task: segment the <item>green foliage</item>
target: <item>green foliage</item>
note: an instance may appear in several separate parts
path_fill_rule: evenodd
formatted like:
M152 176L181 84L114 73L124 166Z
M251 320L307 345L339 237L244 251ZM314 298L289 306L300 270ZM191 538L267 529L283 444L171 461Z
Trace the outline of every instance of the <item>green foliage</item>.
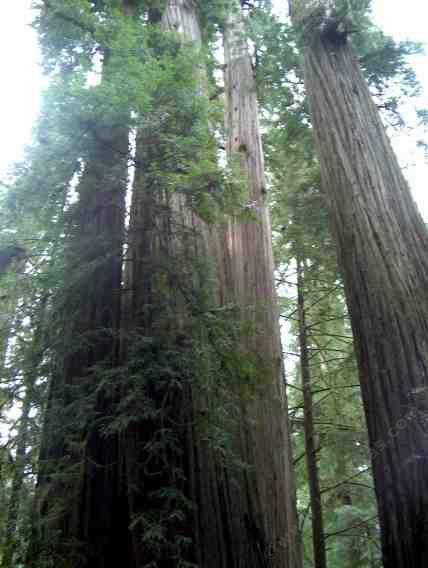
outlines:
M419 123L422 128L425 135L428 130L428 109L419 109L417 112L418 120L419 118ZM426 159L428 160L428 145L424 138L423 140L418 140L417 144L420 147L424 150Z
M204 31L205 39L209 41L217 33L223 31L230 5L233 5L233 0L213 0L209 2L205 2L204 0L198 0L199 13L202 30Z
M181 282L180 301L196 314L185 336L173 332L178 317L162 270L156 278L164 299L155 307L159 333L149 336L137 329L127 336L127 362L112 368L110 356L94 362L77 381L63 385L56 375L63 364L77 357L84 360L94 347L115 331L106 327L81 332L79 316L83 290L88 291L107 263L103 252L109 244L92 240L82 249L82 207L96 190L103 173L88 167L95 160L104 161L103 142L112 140L110 133L118 128L135 128L144 135L144 147L151 161L138 162L144 154L138 151L134 163L137 174L160 196L182 194L193 211L211 224L233 210L238 216L244 209L246 189L236 174L237 166L222 168L217 163L218 147L214 135L222 108L217 103L209 104L200 94L203 79L194 47L185 44L174 34L165 34L156 29L137 28L121 17L104 28L103 45L109 45L100 83L89 83L87 69L75 65L73 73L60 69L51 84L38 130L38 142L30 151L30 160L9 195L11 210L26 221L25 228L42 206L41 227L49 219L49 231L42 236L48 260L56 247L51 280L49 267L39 267L51 298L49 311L50 349L47 356L53 367L52 384L55 388L48 416L52 447L63 446L65 457L42 461L43 479L49 479L48 492L38 496L46 509L44 514L46 539L37 555L41 564L68 565L85 554L81 542L66 542L55 529L64 513L72 507L82 470L87 462L88 432L98 431L105 440L128 436L134 427L143 428L142 455L137 456L136 476L148 486L143 505L133 513L131 527L140 534L153 566L167 558L179 565L188 566L193 544L186 531L194 505L186 496L186 474L183 461L183 446L188 427L196 420L203 441L232 472L244 468L230 443L239 423L239 403L230 401L227 380L249 374L249 364L239 375L235 337L227 337L227 326L206 315L213 338L221 327L221 347L201 335L208 323L200 324L206 294L195 289L198 279L186 280L186 275L199 272L203 283L208 269L178 256L167 268ZM189 393L210 401L210 406L193 417L190 413ZM228 363L217 352L224 352L227 343ZM100 400L109 402L100 414ZM46 177L46 163L52 165ZM58 53L59 61L66 55Z
M299 35L299 38L302 43L317 41L321 36L328 36L336 41L342 41L348 34L364 28L368 21L368 13L372 0L291 0L292 14L292 18Z
M139 504L129 527L138 532L151 558L146 565L156 567L166 560L184 568L190 568L193 543L187 529L196 504L189 497L184 450L189 442L206 446L232 478L253 473L236 446L237 435L246 421L242 408L264 394L259 381L261 362L241 338L253 335L258 306L252 306L246 315L235 305L216 307L215 267L185 246L160 251L147 270L159 295L143 307L152 324L119 331L108 325L85 329L80 320L82 308L100 292L95 285L114 255L122 261L122 241L113 253L107 236L82 235L82 227L91 228L99 211L93 203L106 186L125 189L127 165L135 169L134 191L151 195L156 206L156 221L163 230L172 220L170 202L183 204L213 231L231 217L253 220L246 181L242 178L239 158L222 166L223 104L216 98L218 65L214 52L231 0L199 1L205 46L201 49L187 43L176 33L166 33L156 24L166 0L136 0L134 19L120 11L119 2L94 0L42 1L36 23L50 81L32 143L22 164L17 164L9 189L1 194L0 254L13 250L25 251L5 270L0 282L3 316L0 322L0 409L2 422L12 431L11 439L0 446L0 531L3 543L14 481L21 479L16 527L11 538L16 566L25 565L42 421L62 453L39 464L50 481L39 498L46 506L44 531L49 534L36 567L73 566L84 560L84 545L76 540L62 542L57 522L75 499L87 457L89 432L98 432L103 440L116 440L141 430L134 479L141 485L129 487ZM276 261L280 283L282 314L293 337L289 351L296 352L294 272L297 257L305 263L305 282L316 426L330 566L355 568L378 565L377 529L365 429L360 402L350 328L320 185L297 45L302 37L288 24L274 20L267 1L249 3L246 30L254 45L254 63L265 131L264 139L271 192ZM379 103L394 113L400 96L414 96L418 86L405 58L420 48L410 43L396 44L368 22L368 2L338 1L332 12L321 2L309 2L303 33L333 30L350 37ZM303 466L302 397L297 382L298 366L293 366L289 376L299 509L306 552L310 549L307 477ZM189 229L182 226L154 237L162 243L190 242ZM73 357L81 360L77 379L65 384L60 380ZM137 152L113 144L137 131ZM109 342L117 352L90 359L94 348ZM9 413L18 406L22 412L16 420ZM24 406L26 399L32 409L25 419ZM23 460L15 459L21 443ZM399 82L400 94L389 92Z
M303 460L298 460L305 452L303 429L302 394L299 384L299 374L295 290L295 264L298 257L305 263L304 280L305 314L309 349L314 419L321 489L323 493L324 521L328 547L328 561L330 566L366 567L379 564L376 522L376 508L370 473L367 466L369 462L368 445L358 385L358 376L352 342L352 334L346 312L344 297L322 200L316 185L307 186L304 181L298 188L288 181L287 197L274 205L275 217L274 229L281 223L276 242L276 255L280 271L281 290L291 298L284 305L283 315L291 332L291 339L286 352L295 354L295 366L288 379L290 386L289 399L295 451L298 461L296 467L299 511L302 523L304 546L309 564L311 560L311 536L310 523L306 521L309 505L306 468ZM283 226L285 210L288 215L288 223Z

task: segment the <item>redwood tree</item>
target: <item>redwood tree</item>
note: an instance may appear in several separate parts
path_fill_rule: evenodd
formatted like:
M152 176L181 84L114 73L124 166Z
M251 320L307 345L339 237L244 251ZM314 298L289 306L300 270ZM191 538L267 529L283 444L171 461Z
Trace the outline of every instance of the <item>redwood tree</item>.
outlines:
M343 276L356 346L363 398L369 433L374 476L381 526L384 567L418 567L428 563L428 489L427 418L428 358L427 344L428 300L427 294L428 264L426 254L428 240L426 228L416 208L350 44L349 33L353 26L340 10L327 9L327 3L295 2L292 7L293 17L304 43L305 81L311 109L313 127L321 168L322 183Z
M80 166L66 206L64 281L50 307L53 314L52 355L54 363L42 443L37 498L40 538L34 538L28 562L53 561L59 566L110 568L114 566L245 566L249 568L300 566L278 326L273 284L273 267L256 102L249 76L249 56L236 58L228 40L231 71L241 76L236 106L250 109L255 128L231 124L249 150L254 146L254 166L236 171L218 164L218 128L207 91L209 80L204 71L199 15L205 8L192 0L171 0L164 2L93 2L82 0L76 8L45 1L46 29L58 43L71 41L71 47L51 51L55 65L69 70L89 44L83 75L70 84L75 111L83 142L75 156ZM128 161L135 167L129 228L125 231L125 199ZM97 70L95 52L104 55L100 85L88 87L86 69ZM135 157L127 147L132 123L136 132ZM211 16L219 30L221 0ZM58 19L68 27L58 36L53 25ZM232 202L236 216L228 222ZM241 152L231 141L229 150Z
M254 452L255 474L255 494L259 498L252 507L259 507L264 518L263 524L259 527L272 550L272 566L279 566L288 561L290 566L301 566L301 559L295 502L286 397L283 379L282 354L274 281L274 268L271 235L270 215L267 205L267 189L255 83L250 54L245 35L244 19L237 2L231 2L224 34L227 150L230 159L237 159L248 184L247 191L249 219L230 218L224 236L224 293L226 299L233 299L241 308L241 317L250 322L252 331L243 341L244 354L255 358L257 398L245 408L247 421L247 448ZM254 415L257 425L254 429Z
M77 202L68 209L65 231L66 241L62 271L63 286L52 300L51 342L52 375L41 443L34 539L30 547L28 561L31 565L51 559L58 565L113 567L122 561L129 565L127 501L120 482L118 436L104 436L101 418L111 413L112 400L108 391L100 387L100 373L105 372L118 364L122 266L122 250L124 239L125 196L127 184L128 120L126 113L105 110L86 118L83 111L78 117L82 140L76 160L81 159L82 169L75 189ZM120 64L111 52L102 46L103 64L100 90L112 88ZM47 20L50 33L68 16L47 2L41 14L42 23ZM122 18L131 17L131 3L125 0L117 4ZM95 31L84 22L81 27L89 34ZM73 33L80 21L71 19Z
M201 34L195 2L184 0L167 2L161 21L161 56L170 57L171 44L181 36L181 43L172 44L179 74L191 80L157 85L152 97L158 102L151 122L143 117L137 136L136 171L130 220L126 283L124 358L131 364L134 357L149 357L145 376L141 378L145 395L150 402L151 415L143 410L146 418L135 421L127 430L127 471L135 542L146 541L146 547L135 548L139 561L153 559L175 567L178 555L204 566L300 566L291 475L279 337L273 286L273 267L268 218L264 202L263 162L258 127L250 131L235 121L230 129L240 129L242 142L255 147L255 169L242 168L251 188L245 202L257 199L262 210L261 219L222 221L229 211L223 210L217 219L204 205L216 206L210 195L220 191L215 151L204 106L208 103L206 77L201 65ZM245 53L243 69L227 45L230 72L243 74L235 88L239 100L229 104L250 106L255 126L258 120L253 87L247 80L249 57ZM162 533L168 544L160 550L144 536L151 521ZM226 324L233 332L219 345L219 326ZM220 415L225 443L217 438L214 430ZM154 453L148 465L148 449L162 447L162 459ZM181 517L164 514L175 501ZM229 316L221 323L222 313L239 314L237 326ZM203 367L197 353L199 344L205 353ZM157 361L157 375L150 376L150 366ZM251 279L246 280L245 266L251 264ZM179 62L186 49L193 57ZM186 551L182 545L186 537L192 544ZM205 163L205 170L198 175L198 163ZM229 35L239 34L237 29L227 29ZM222 350L234 352L230 360ZM138 338L151 338L145 345ZM239 16L239 6L234 6L234 13ZM182 507L185 500L194 506Z

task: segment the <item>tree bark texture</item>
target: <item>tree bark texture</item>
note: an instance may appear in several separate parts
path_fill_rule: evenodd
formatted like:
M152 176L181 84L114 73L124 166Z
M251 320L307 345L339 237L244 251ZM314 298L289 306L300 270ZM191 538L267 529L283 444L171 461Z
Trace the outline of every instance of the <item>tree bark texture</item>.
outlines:
M40 454L40 466L37 495L36 531L27 562L35 561L38 554L48 554L58 566L113 568L120 564L129 565L130 538L126 496L121 481L117 435L104 435L101 419L109 416L114 402L110 390L102 388L103 375L118 363L125 204L127 181L128 132L126 117L119 115L88 125L86 155L82 156L84 170L77 186L78 200L70 219L65 278L67 286L61 298L55 300L54 311L62 320L58 323L62 334L52 339L55 359ZM109 55L105 54L102 81L109 81ZM130 14L130 6L125 1L124 12Z
M339 261L343 275L356 346L364 405L367 420L382 535L383 561L386 568L414 568L428 565L428 282L427 231L414 203L358 64L344 36L332 31L318 34L305 49L305 75L321 169L323 188L338 249Z
M70 286L63 305L75 318L63 322L63 333L56 350L57 366L51 388L41 456L38 503L43 524L41 535L49 560L62 567L99 568L154 566L173 568L188 561L205 568L232 568L299 567L298 561L288 563L288 540L293 540L293 489L285 445L289 445L281 384L281 356L278 330L269 318L277 318L273 304L273 264L265 217L257 253L258 271L272 270L255 283L261 295L251 295L244 282L245 276L229 267L242 264L240 248L224 253L216 274L222 244L216 230L201 220L185 193L164 183L167 176L176 174L174 140L192 136L192 120L183 122L182 108L161 116L163 132L141 128L137 135L136 172L132 200L124 291L121 282L128 131L119 124L94 124L91 128L92 140L78 188L79 198L74 215L69 248ZM215 404L199 383L191 356L196 337L210 333L208 329L199 330L195 312L218 306L218 296L225 302L237 301L246 310L260 302L260 325L244 343L247 355L260 345L259 377L269 371L269 396L260 396L266 385L260 385L252 401L241 401L243 421L231 433L240 467L227 467L220 450L214 448L205 426L207 406ZM199 45L201 40L195 3L191 0L168 0L160 23L163 30L183 35L185 40ZM230 282L236 292L226 297L225 288L206 293L218 275L220 282ZM171 33L165 49L171 49L174 39ZM256 227L246 238L260 237ZM201 74L200 64L195 60L195 73ZM159 107L167 94L159 93ZM127 426L109 424L120 419ZM111 385L116 372L119 386ZM265 344L264 333L274 338ZM107 393L102 387L106 372ZM104 77L108 81L108 57ZM63 510L54 509L60 500ZM122 333L119 349L118 330ZM113 427L107 434L106 423Z
M327 564L321 494L318 471L317 456L317 450L315 438L310 362L305 307L304 272L303 261L297 260L298 318L300 353L300 367L303 395L304 417L304 427L306 458L309 486L312 520L312 532L314 568L326 568Z
M57 359L50 391L45 428L40 457L39 496L46 489L49 493L40 501L42 524L44 517L48 518L50 505L60 499L64 500L64 514L60 516L60 529L56 522L46 528L46 539L58 530L62 542L81 542L83 564L76 563L76 567L88 565L105 568L116 566L118 559L115 555L120 542L127 540L127 518L123 516L117 465L118 459L117 441L114 436L104 436L97 422L101 416L108 416L112 402L102 389L96 394L97 388L102 379L96 373L106 372L118 362L120 300L122 251L124 228L124 199L126 188L126 159L118 158L117 144L127 153L127 130L116 136L107 136L96 143L97 149L92 152L79 186L79 203L75 226L77 246L71 245L71 275L80 274L70 287L63 306L72 317L63 323L63 335L58 341ZM77 481L69 470L80 463L81 471ZM62 481L55 481L60 463L64 469ZM87 413L85 417L83 411L87 404Z
M168 156L176 152L167 139L185 137L190 124L169 110L169 118L159 127L141 127L137 133L136 168L132 197L125 281L125 297L123 317L122 359L130 364L137 355L147 357L146 368L138 366L138 381L154 410L150 417L144 409L130 408L137 416L124 435L124 454L129 501L134 560L132 566L153 565L172 568L177 565L178 557L202 566L211 566L205 555L199 517L211 513L210 524L206 528L211 539L210 548L215 562L216 558L218 519L210 506L198 493L197 477L206 474L208 496L214 486L207 463L195 463L197 450L193 424L196 411L192 383L191 364L186 370L182 365L192 345L192 311L196 297L204 285L205 276L195 268L199 259L206 258L209 229L189 205L187 196L165 184L167 173L176 173L174 164L169 165ZM168 0L162 14L155 13L163 32L183 35L183 41L200 45L201 36L194 3L190 0ZM170 510L174 503L160 496L162 491L166 494L174 490L194 505L174 519ZM164 534L164 541L158 549L148 540L149 526L146 520L147 512ZM140 343L141 337L150 338L153 348L148 348ZM185 551L179 543L179 539L188 539L191 543ZM151 375L147 368L159 366L158 372ZM168 375L172 369L176 377L175 386ZM158 100L164 100L165 93L157 92ZM167 442L169 436L174 444Z
M289 489L284 480L284 432L281 425L282 416L269 424L267 408L263 407L263 438L270 460L258 474L253 473L262 466L263 456L255 457L252 447L254 437L247 434L248 429L257 430L260 419L257 400L243 413L244 419L232 433L234 450L245 467L237 470L227 467L214 449L201 424L207 408L214 403L198 382L198 377L192 377L190 366L187 372L179 368L181 389L163 391L149 379L147 392L157 408L164 397L169 403L166 421L180 450L179 454L168 450L164 464L155 471L142 465L147 462L147 448L160 430L160 424L155 420L144 420L131 426L127 434L126 455L131 514L135 519L157 505L151 494L163 487L176 487L194 506L182 521L163 526L171 545L158 552L139 545L148 529L136 523L133 530L134 548L139 562L156 561L163 566L176 566L174 536L188 536L192 543L191 550L184 552L186 560L205 568L261 568L267 566L298 566L287 562L287 537L286 516L283 512ZM137 168L134 185L129 232L130 238L126 284L127 295L125 315L125 357L129 357L138 332L153 337L161 352L191 353L195 322L193 298L197 300L198 309L205 309L200 300L212 284L211 277L220 282L209 295L208 307L234 301L241 294L240 304L254 303L239 283L237 294L226 297L224 287L225 280L224 245L217 228L202 221L191 206L187 196L176 190L164 188L162 178L156 175L156 164L165 164L169 148L163 146L165 138L153 143L153 133L141 129L137 136ZM182 33L184 40L199 46L201 41L196 4L191 0L169 0L160 23L165 31ZM261 501L267 496L269 483L277 478L273 485L283 488L269 495L270 502ZM264 482L265 495L259 495L262 479L271 465L276 468ZM276 351L275 367L278 381L280 377L280 352ZM196 61L195 72L201 74L201 92L203 97L203 74ZM278 396L273 403L281 413L283 408ZM272 355L270 351L259 355L269 357L267 365L270 369ZM186 137L188 125L184 124L180 135ZM272 254L263 244L260 254ZM174 471L181 471L183 475L174 477ZM232 250L227 255L235 255L238 251ZM155 379L159 386L161 374ZM270 529L275 534L272 543ZM230 397L235 396L231 386ZM214 269L210 275L209 265ZM158 508L165 505L159 501Z
M227 151L230 158L238 157L242 172L248 183L248 205L253 219L244 221L238 218L231 219L224 232L223 251L223 287L224 301L234 301L240 306L242 319L250 324L251 331L243 341L243 354L256 362L255 376L256 386L252 394L253 400L244 407L245 422L244 445L248 461L255 464L254 474L248 481L251 490L252 508L258 512L257 529L262 536L263 548L267 566L301 567L301 554L300 550L285 388L283 380L282 355L274 281L274 269L269 211L266 205L266 183L255 84L239 3L235 3L229 13L224 42L225 52L225 68Z
M204 223L196 214L185 194L167 187L165 181L168 154L175 151L166 140L174 136L192 136L189 126L191 119L184 123L171 114L171 124L163 123L163 133L141 128L137 135L137 166L132 197L124 311L124 358L129 360L136 352L133 346L140 335L150 337L164 362L170 352L179 385L175 389L163 374L161 361L158 375L152 378L145 373L145 393L159 413L156 417L137 420L127 431L126 457L131 519L138 519L146 512L169 506L155 494L164 488L172 488L184 496L193 505L179 521L169 523L157 518L168 541L158 551L143 543L148 527L134 521L132 531L136 566L155 561L160 566L176 567L178 554L204 568L213 568L256 565L243 550L241 543L247 540L246 530L240 535L241 521L235 522L230 500L236 493L245 499L244 488L236 489L233 479L229 484L225 470L218 464L209 444L199 430L199 423L205 404L204 396L194 386L191 365L186 369L178 362L191 353L194 330L193 312L204 307L196 305L205 287L209 286L206 260L214 263L212 242L216 242L215 230ZM191 0L169 0L161 19L161 28L168 33L175 32L183 36L183 42L200 46L201 36L195 3ZM177 448L166 448L161 465L157 456L148 467L149 449L157 438L160 444L166 444L167 428ZM190 538L191 545L188 550L179 550L178 537ZM150 366L157 360L154 348L149 354ZM196 61L194 71L201 74L201 84L204 79ZM166 94L159 92L159 100Z

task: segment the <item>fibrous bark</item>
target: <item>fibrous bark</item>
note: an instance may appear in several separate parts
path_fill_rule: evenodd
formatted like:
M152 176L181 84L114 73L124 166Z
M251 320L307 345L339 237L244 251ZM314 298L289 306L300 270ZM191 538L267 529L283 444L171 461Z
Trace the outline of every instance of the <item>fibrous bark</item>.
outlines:
M52 558L58 566L112 568L122 562L129 566L129 519L126 494L121 483L118 442L117 436L104 434L105 423L115 401L112 397L113 389L103 389L103 373L108 373L118 362L121 301L122 255L127 176L128 135L127 116L117 115L90 123L86 137L88 144L83 160L84 169L76 189L78 201L74 207L67 230L67 241L63 292L54 299L53 309L56 329L61 331L51 338L54 362L41 444L34 535L28 555L28 564L36 563L45 557ZM109 81L109 57L105 54L102 81ZM128 14L130 6L125 2L123 8Z
M256 512L256 525L266 565L299 567L301 562L288 423L286 394L283 379L282 356L274 281L274 269L269 211L266 205L266 183L254 76L244 30L240 5L232 3L225 31L225 60L227 152L230 158L239 157L242 173L248 181L248 208L253 219L244 221L238 218L231 219L226 227L224 237L224 294L226 301L232 299L240 306L242 318L249 323L251 331L243 340L242 349L256 365L254 399L244 407L245 430L244 434L246 459L255 465L254 474L248 481L251 491L251 507Z
M234 567L299 566L298 562L287 564L293 532L292 483L284 445L288 446L281 381L281 355L273 302L273 275L261 276L256 297L241 286L244 276L237 272L236 294L226 295L223 284L234 275L228 267L242 264L241 250L222 251L223 242L215 229L200 218L188 187L176 187L170 182L192 161L185 149L182 160L176 159L184 140L184 149L201 126L189 112L193 98L204 96L204 79L199 60L194 59L195 93L188 91L183 106L171 104L169 91L154 92L154 115L141 117L142 126L137 133L136 168L128 236L125 282L121 287L125 181L128 131L119 124L93 124L93 143L85 161L69 244L69 272L78 267L80 272L68 291L63 305L75 315L71 322L63 322L63 333L55 353L58 364L52 383L41 455L38 504L45 527L41 532L42 550L59 565L98 568L155 566L174 567L190 561L204 568ZM237 303L243 312L263 313L251 336L236 345L248 359L259 341L262 346L256 380L268 374L269 396L263 396L265 382L252 391L244 385L245 396L238 397L231 387L229 398L212 399L200 376L213 362L202 361L201 344L210 347L212 329L202 324L202 315L214 313L223 303ZM183 49L200 46L201 36L193 0L168 0L160 23L166 42L159 33L154 51L161 57L164 49L169 71L175 56L180 57L182 36ZM210 424L212 408L226 402L240 417L229 431L225 424L220 435L232 439L234 466L229 465L226 446L214 443ZM248 239L259 238L258 270L273 270L266 217L260 237L256 228L248 230ZM265 348L263 333L273 334ZM233 385L235 368L231 368L228 378ZM61 500L61 512L51 506ZM263 307L265 291L268 295L267 308ZM84 423L76 424L76 412ZM257 220L246 226L258 227Z
M138 333L151 336L161 353L174 352L185 357L191 355L195 337L199 334L197 312L223 304L238 303L242 312L260 309L255 304L267 301L266 313L260 319L265 323L236 345L244 357L252 357L255 343L262 349L256 382L274 367L271 385L276 394L268 397L260 396L265 387L264 382L248 397L249 388L241 386L248 393L241 398L234 389L235 376L230 375L229 404L233 399L240 408L240 421L229 433L227 424L221 424L226 436L231 436L234 455L243 465L230 469L210 440L210 432L202 427L210 407L216 404L190 365L187 371L175 368L179 374L180 389L159 388L146 376L147 392L156 409L165 397L169 404L163 414L179 449L178 454L168 449L163 465L154 472L142 466L147 459L147 449L161 428L155 419L138 421L128 430L127 469L131 491L131 511L135 518L157 505L152 493L163 487L174 487L194 505L181 522L162 525L169 544L157 551L142 547L137 554L145 561L155 558L164 566L175 566L173 552L178 552L174 537L187 535L192 544L190 550L182 551L186 559L206 568L234 567L259 568L267 566L299 566L297 562L288 564L289 519L285 507L292 506L291 483L284 470L287 466L284 444L289 444L284 426L286 420L281 389L281 357L273 298L273 266L267 224L259 240L258 271L272 270L269 275L261 276L257 296L247 292L254 284L242 285L244 275L230 267L244 263L240 249L230 249L215 226L208 225L195 213L188 196L165 186L164 178L171 133L163 131L157 134L141 128L137 136L137 164L129 231L130 248L128 253L125 356L129 358ZM196 4L190 0L170 0L161 20L164 31L181 33L184 39L199 47L201 38L197 17ZM181 125L179 134L175 129L180 122L172 116L170 129L184 139L192 134L190 120ZM275 347L265 348L261 333L273 333ZM136 523L134 533L135 543L144 539L145 527ZM205 95L203 73L196 61L194 72L202 76L198 96ZM249 240L257 231L258 221L245 225ZM237 293L226 293L227 285ZM165 507L165 502L157 501L158 507ZM255 435L260 426L263 435ZM173 471L181 471L180 476L174 476ZM261 142L256 132L256 144ZM164 164L159 176L159 164ZM210 334L203 328L202 335Z
M364 79L344 33L331 25L314 33L305 50L305 75L321 169L323 188L337 245L356 346L364 406L367 420L381 528L384 566L388 568L415 568L428 564L428 454L427 450L428 368L428 288L427 231L414 203Z
M57 337L56 362L51 386L40 455L39 494L40 517L45 541L54 540L53 533L60 534L62 556L68 547L72 550L72 543L81 547L82 564L105 568L117 565L115 553L119 543L127 539L127 518L123 515L118 476L118 450L116 437L103 435L99 417L109 414L111 401L101 388L97 394L101 373L117 364L120 304L121 273L124 213L124 199L126 188L126 159L118 157L117 147L127 152L127 132L119 128L120 134L96 141L78 189L80 195L74 230L77 234L70 248L70 272L79 275L67 291L68 296L61 307L71 314L71 319L64 320L61 337ZM51 522L51 507L56 508L61 500L65 512L58 514L58 522Z
M152 411L131 404L129 411L136 415L123 436L134 558L135 565L176 566L179 560L198 561L202 556L197 516L204 513L204 504L199 510L195 477L204 470L201 464L195 465L194 412L191 364L185 365L192 345L192 305L204 283L204 277L196 270L197 260L206 257L208 229L189 205L187 196L165 182L168 174L176 174L176 164L171 158L175 150L168 139L179 140L192 135L192 117L180 117L180 109L164 111L165 118L156 122L162 112L160 105L153 125L141 126L137 133L136 161L137 165L133 187L125 280L122 353L123 362L134 368L133 360L138 357L135 382L132 387L139 389ZM169 0L162 15L156 14L155 24L159 21L162 32L177 41L176 50L180 50L178 38L182 37L183 44L199 46L201 38L194 2L186 0ZM154 525L163 533L163 541L159 547L148 536ZM152 95L167 105L168 94L160 91ZM181 507L185 500L192 506Z

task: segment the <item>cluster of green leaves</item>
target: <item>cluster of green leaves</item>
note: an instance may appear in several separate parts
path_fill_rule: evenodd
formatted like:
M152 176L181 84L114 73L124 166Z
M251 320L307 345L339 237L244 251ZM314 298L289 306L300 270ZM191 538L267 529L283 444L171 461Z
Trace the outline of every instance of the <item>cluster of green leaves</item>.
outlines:
M321 36L326 36L339 41L348 34L358 29L363 29L368 20L367 16L371 5L371 0L336 0L332 2L328 0L290 0L291 12L292 16L299 38L303 43L316 41Z
M236 435L242 425L242 404L255 394L254 373L257 364L247 353L243 354L239 345L243 326L248 330L249 323L240 323L236 307L213 308L209 306L206 299L194 297L189 309L193 314L187 322L187 333L175 333L176 316L166 304L157 316L163 327L149 336L141 330L134 330L125 338L130 350L124 363L113 368L102 363L93 367L87 377L81 378L78 385L71 385L66 396L71 402L54 416L55 423L51 425L57 437L66 438L68 459L55 459L47 465L55 479L65 490L51 504L50 517L60 516L73 499L75 483L83 463L85 433L97 429L105 437L123 437L134 431L140 432L138 439L139 453L134 456L133 473L145 487L142 497L138 487L129 488L145 503L133 517L130 528L141 532L144 545L153 559L150 567L167 560L178 566L189 567L194 543L187 530L196 505L188 498L187 460L184 449L188 443L208 447L219 464L226 468L231 476L239 476L250 467L242 461L236 446ZM114 402L100 415L97 405L99 398ZM69 544L79 552L78 542ZM209 296L205 286L202 293Z

